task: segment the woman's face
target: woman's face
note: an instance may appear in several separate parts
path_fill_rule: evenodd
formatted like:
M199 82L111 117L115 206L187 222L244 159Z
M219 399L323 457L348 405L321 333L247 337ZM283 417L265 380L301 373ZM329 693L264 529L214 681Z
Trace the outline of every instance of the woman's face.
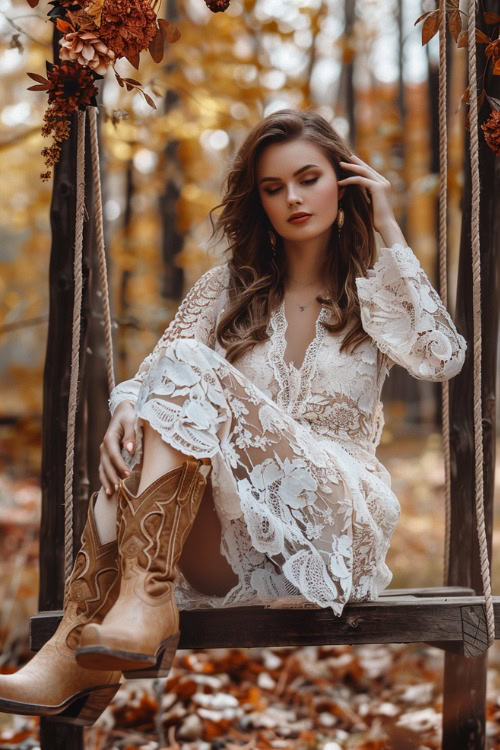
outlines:
M261 153L256 166L256 182L263 207L274 229L283 239L298 242L311 239L329 231L336 218L338 209L338 200L343 194L345 187L338 189L336 172L322 151L311 142L303 139L295 139L290 141L268 144ZM289 222L291 215L298 212L309 213L310 217L302 222Z

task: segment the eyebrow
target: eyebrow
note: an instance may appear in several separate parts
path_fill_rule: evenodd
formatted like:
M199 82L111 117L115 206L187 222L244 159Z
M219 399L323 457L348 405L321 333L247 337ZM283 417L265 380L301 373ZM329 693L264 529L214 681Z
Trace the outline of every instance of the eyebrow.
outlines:
M312 167L318 167L319 169L318 165L312 164L308 164L304 166L303 166L293 173L293 176L297 176L299 174ZM282 178L272 177L264 177L259 181L259 185L264 182L269 181L276 181L281 179Z

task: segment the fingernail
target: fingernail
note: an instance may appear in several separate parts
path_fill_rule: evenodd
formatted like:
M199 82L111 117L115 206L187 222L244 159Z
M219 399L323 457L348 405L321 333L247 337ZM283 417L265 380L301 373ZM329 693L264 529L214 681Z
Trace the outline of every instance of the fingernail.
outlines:
M128 442L126 446L128 451L130 452L133 448L133 444L132 442Z
M130 472L129 471L125 471L124 473L126 477L130 476Z
M106 489L106 494L109 496L111 494L111 490L110 489Z
M118 489L118 484L116 484L114 485L115 491Z

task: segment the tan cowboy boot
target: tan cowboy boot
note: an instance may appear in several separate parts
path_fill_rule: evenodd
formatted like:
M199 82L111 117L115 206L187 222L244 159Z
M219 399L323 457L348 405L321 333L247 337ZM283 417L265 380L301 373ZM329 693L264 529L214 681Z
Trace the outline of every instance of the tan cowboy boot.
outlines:
M97 492L90 498L87 522L81 537L82 546L77 555L65 593L64 615L54 634L25 666L12 675L0 675L0 712L29 715L50 716L52 720L79 725L92 725L112 699L120 686L121 671L88 671L77 664L75 654L81 628L92 620L100 623L117 598L119 589L118 540L100 544L94 516L94 508Z
M139 484L140 472L136 472L120 482L117 499L117 531L121 572L120 596L101 624L88 624L82 631L76 659L80 665L92 669L121 669L127 678L167 676L174 658L179 638L179 614L175 597L175 579L177 563L201 502L211 468L211 460L190 458L181 465L164 474L137 496L136 491Z

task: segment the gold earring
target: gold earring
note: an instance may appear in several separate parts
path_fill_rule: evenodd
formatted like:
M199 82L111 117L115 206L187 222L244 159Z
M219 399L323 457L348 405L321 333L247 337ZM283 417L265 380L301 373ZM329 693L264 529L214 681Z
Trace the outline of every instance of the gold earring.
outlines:
M340 208L339 206L337 218L338 230L339 238L341 235L341 231L344 224L344 217L345 219L344 211L341 206Z

